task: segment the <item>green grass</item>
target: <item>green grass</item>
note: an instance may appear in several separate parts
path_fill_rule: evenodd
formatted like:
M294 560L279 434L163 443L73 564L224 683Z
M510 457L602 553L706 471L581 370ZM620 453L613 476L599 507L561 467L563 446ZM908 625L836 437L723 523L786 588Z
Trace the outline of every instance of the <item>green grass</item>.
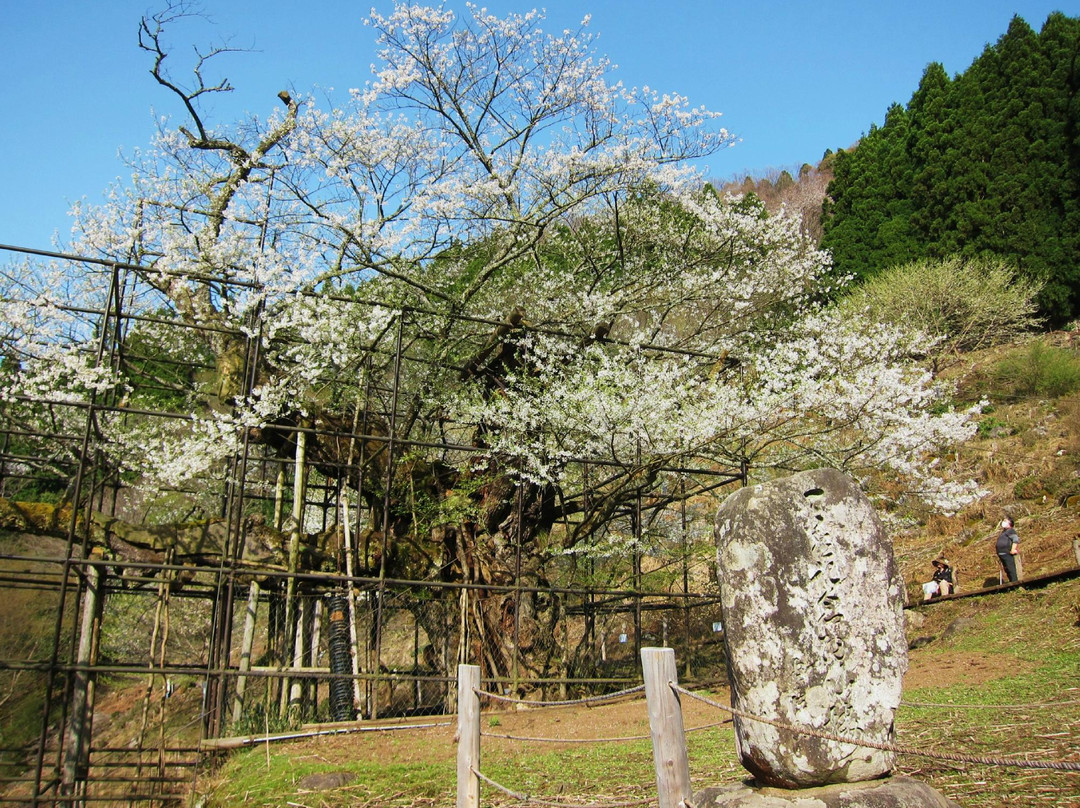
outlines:
M506 749L489 748L483 755L482 769L487 776L517 792L541 796L549 795L557 784L567 782L567 772L573 772L571 780L575 785L575 789L609 791L618 784L623 787L647 780L643 775L652 771L653 764L650 744L646 741L623 743L578 744L564 751L546 751L542 746L524 754Z
M341 788L319 792L316 802L324 808L338 808L354 804L359 792L377 798L379 803L430 803L449 806L455 802L456 774L452 759L447 764L352 761L341 763L298 761L294 755L273 751L268 761L263 747L235 755L220 773L217 786L209 795L208 806L248 805L257 806L279 806L286 800L310 805L296 787L305 776L319 772L346 771L356 776L353 782ZM542 744L529 745L524 751L517 745L494 739L484 741L481 768L484 775L514 792L551 799L579 800L576 795L603 795L624 800L649 797L654 790L654 767L650 741L578 744L555 751ZM719 773L738 779L742 771L733 755L733 731L727 727L688 735L692 780L696 788L711 784ZM485 805L515 801L485 783L482 787Z
M905 701L958 705L954 707L902 707L897 720L897 743L919 749L988 757L1080 761L1080 615L1080 581L1072 580L1040 589L941 603L924 610L928 621L919 634L939 635L923 661L932 664L954 654L990 654L1005 660L1005 675L979 684L963 682L940 688L924 688L904 693ZM966 808L995 808L999 806L1080 805L1080 773L967 763L950 763L913 755L900 756L901 771L924 780ZM960 617L971 622L952 638L940 638L940 632Z
M345 806L354 804L358 792L381 796L385 799L427 800L446 797L453 803L453 776L448 781L445 770L428 764L404 764L389 762L356 761L332 767L318 761L298 760L295 755L279 751L266 755L263 747L238 754L227 768L228 776L212 794L213 805L279 806L283 804L282 795L296 794L299 783L309 775L329 771L347 771L356 775L353 782L340 788L320 793L320 804L327 806Z

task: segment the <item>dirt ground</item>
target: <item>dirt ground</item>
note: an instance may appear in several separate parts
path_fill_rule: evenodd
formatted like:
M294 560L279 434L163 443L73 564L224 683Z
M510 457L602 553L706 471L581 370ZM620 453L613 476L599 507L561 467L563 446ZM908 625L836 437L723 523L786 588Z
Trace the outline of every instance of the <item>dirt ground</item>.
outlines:
M498 710L485 707L482 731L485 737L552 738L566 739L565 748L582 739L648 737L649 728L645 700L637 696L614 702L597 705L550 708L529 708ZM443 723L427 729L404 732L373 732L317 737L290 743L290 753L300 758L310 756L331 764L343 764L360 758L374 761L392 759L404 762L443 762L454 759L455 751L453 718L436 717L409 723ZM910 666L904 680L904 691L928 687L942 687L957 683L976 684L1016 674L1017 659L978 653L954 653L944 656L929 650L918 649L910 652ZM716 708L695 699L685 698L681 701L686 731L728 720L729 716ZM730 694L725 686L709 690L713 700L725 705L730 704ZM527 742L503 738L506 743Z
M971 685L1016 675L1019 662L1015 657L976 653L953 652L947 655L924 653L916 650L909 653L910 665L904 680L904 690L945 687L962 682Z

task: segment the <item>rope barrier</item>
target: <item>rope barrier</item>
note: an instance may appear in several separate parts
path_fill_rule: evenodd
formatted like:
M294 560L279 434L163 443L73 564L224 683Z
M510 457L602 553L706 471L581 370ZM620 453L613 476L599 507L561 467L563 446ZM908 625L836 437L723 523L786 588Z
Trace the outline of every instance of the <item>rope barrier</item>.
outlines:
M640 800L609 803L567 803L550 800L516 792L488 777L473 767L469 770L477 777L497 790L518 801L547 806L551 808L627 808L655 803L656 799L652 797Z
M522 736L482 731L482 736L494 738L527 742L548 743L592 743L621 742L647 740L651 739L651 735L643 735L599 738L561 738ZM687 734L732 723L732 718L721 721L690 728L683 730Z
M497 733L492 733L484 731L481 736L485 737L527 742L568 744L585 743L624 742L646 740L650 739L651 735L644 735L598 738L562 738L527 736L521 736Z
M644 691L644 684L635 687L612 693L571 700L557 701L540 701L516 698L474 688L474 692L479 696L484 696L497 701L534 706L572 706L609 701Z
M988 765L1080 772L1080 761L1053 760L1049 761L1024 760L987 756L979 756L942 752L934 752L865 739L859 739L822 732L750 714L736 708L727 706L708 698L687 690L670 681L669 686L676 692L698 700L736 716L770 725L796 733L866 748L871 748L903 754L916 755L947 761Z
M1080 704L1080 700L1069 700L1071 701L1047 702L1024 704L963 704L901 701L901 706L924 708L953 708L962 709L1013 710L1050 708L1064 706L1073 706Z

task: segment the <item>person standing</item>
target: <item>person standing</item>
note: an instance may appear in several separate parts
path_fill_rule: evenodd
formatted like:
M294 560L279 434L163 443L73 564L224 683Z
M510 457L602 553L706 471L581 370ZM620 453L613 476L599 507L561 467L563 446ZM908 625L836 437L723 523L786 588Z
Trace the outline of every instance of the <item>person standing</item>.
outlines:
M1000 562L1010 583L1018 580L1016 560L1018 549L1019 537L1013 526L1012 518L1007 517L1001 521L1002 530L996 541L996 551Z

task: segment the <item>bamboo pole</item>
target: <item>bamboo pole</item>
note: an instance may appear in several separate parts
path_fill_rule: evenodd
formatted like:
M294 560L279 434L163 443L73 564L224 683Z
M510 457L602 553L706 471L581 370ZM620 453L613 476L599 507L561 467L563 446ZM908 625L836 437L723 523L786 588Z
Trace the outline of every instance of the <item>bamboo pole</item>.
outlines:
M674 650L670 648L645 648L640 649L651 734L660 808L682 808L692 799L692 793L681 705L678 695L670 685L678 682Z
M475 665L462 665L458 665L457 786L456 808L479 808L480 800L480 781L475 772L480 769L480 706L477 691L480 685L480 667Z

